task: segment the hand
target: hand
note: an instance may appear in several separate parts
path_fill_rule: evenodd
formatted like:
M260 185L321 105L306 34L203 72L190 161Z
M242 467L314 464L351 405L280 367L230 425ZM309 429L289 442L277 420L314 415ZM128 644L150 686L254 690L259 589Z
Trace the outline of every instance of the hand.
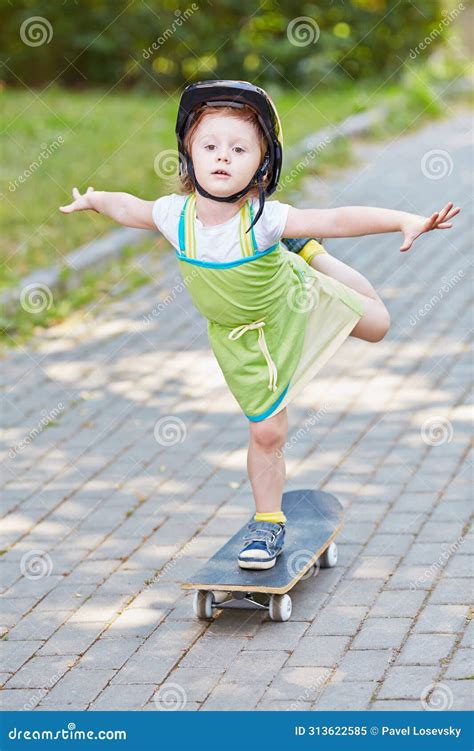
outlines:
M94 191L93 187L88 187L88 188L85 194L81 195L78 189L75 186L72 190L73 199L75 199L71 204L64 206L60 206L59 208L62 213L71 213L75 211L80 211L90 209L95 210L91 204L89 194Z
M452 227L452 223L447 222L461 211L460 207L453 209L454 204L450 201L441 211L433 214L428 218L417 215L409 215L402 223L401 230L404 235L403 245L399 248L401 252L409 250L412 245L414 240L422 234L433 229L447 229Z

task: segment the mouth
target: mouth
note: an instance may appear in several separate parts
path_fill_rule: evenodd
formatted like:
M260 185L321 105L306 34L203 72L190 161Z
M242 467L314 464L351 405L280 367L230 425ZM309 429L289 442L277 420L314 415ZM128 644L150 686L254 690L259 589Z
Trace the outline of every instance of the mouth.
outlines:
M217 170L213 172L212 175L219 177L229 177L231 176L227 171L223 170Z

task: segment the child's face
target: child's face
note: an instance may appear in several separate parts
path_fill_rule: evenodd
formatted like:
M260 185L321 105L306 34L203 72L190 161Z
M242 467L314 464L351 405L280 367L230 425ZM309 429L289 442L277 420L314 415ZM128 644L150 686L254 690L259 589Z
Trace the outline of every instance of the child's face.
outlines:
M205 115L197 127L191 148L191 154L197 180L204 189L213 195L225 197L233 194L244 188L254 175L262 160L262 156L258 137L253 125L236 117L216 114ZM219 170L227 174L218 174Z

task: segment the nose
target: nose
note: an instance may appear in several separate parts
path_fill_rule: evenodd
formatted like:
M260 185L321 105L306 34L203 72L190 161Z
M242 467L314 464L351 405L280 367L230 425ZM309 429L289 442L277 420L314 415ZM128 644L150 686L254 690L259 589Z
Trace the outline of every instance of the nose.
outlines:
M229 162L229 159L227 153L224 149L221 149L221 150L217 158L219 160L217 161L222 161Z

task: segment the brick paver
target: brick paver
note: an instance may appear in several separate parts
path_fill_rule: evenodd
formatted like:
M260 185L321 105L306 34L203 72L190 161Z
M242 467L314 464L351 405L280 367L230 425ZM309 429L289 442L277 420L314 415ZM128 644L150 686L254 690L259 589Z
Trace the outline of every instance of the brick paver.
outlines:
M470 501L468 392L471 364L466 354L470 321L468 272L471 224L465 197L469 194L469 113L462 110L387 143L358 145L362 163L329 181L307 180L300 205L383 205L429 215L451 199L464 208L452 231L431 233L406 254L399 254L400 235L379 235L328 242L329 251L367 275L388 305L393 323L389 335L376 345L350 339L289 410L290 438L303 427L287 451L287 488L318 487L336 494L346 506L346 524L339 537L339 565L301 582L293 591L294 609L290 623L271 623L262 612L221 612L212 623L195 621L189 596L178 584L209 557L252 513L251 491L246 475L248 426L229 392L207 343L206 322L198 316L182 286L173 254L146 260L151 283L116 303L95 308L88 317L75 316L7 356L8 378L3 403L7 442L5 461L5 515L0 533L2 592L0 657L3 683L2 707L17 709L252 709L423 709L431 703L439 708L466 709L472 706L471 612L472 545L468 536ZM445 161L445 175L426 173L430 155Z

